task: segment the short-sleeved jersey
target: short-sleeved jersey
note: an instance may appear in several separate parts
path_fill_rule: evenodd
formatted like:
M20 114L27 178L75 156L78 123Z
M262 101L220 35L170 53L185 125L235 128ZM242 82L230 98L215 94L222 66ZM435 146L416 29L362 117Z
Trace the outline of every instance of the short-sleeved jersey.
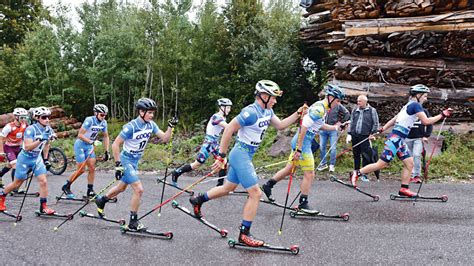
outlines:
M319 101L309 106L308 113L304 116L302 121L302 125L306 127L307 131L303 141L302 151L305 153L312 153L311 148L311 144L315 136L319 130L325 123L325 117L329 108L327 101ZM298 133L293 137L292 142L292 148L295 149L296 147L298 137L300 128L298 129Z
M90 116L85 119L83 124L82 125L82 129L83 127L86 131L87 132L83 135L87 138L93 141L96 140L97 136L98 136L99 132L107 132L107 122L105 119L101 121L99 120L94 116Z
M44 131L45 132L49 132L49 136L54 134L54 130L49 126L44 127L39 123L35 123L35 124L28 126L25 131L24 135L24 139L30 139L34 141L41 138ZM28 151L27 151L24 146L24 141L23 143L23 147L22 152L29 157L36 158L42 151L44 147L48 141L46 140L40 142L42 143L32 150Z
M156 135L160 130L155 121L145 122L140 118L136 118L125 125L119 135L124 141L123 152L127 157L131 157L135 159L139 159L143 154L145 148L148 141L152 135Z
M406 138L409 133L411 128L414 124L417 119L416 113L423 112L423 106L418 102L413 101L409 101L401 110L398 114L392 133L396 134L402 138Z
M6 125L5 126L0 133L0 136L4 137L6 140L5 139L5 144L9 146L20 146L23 139L24 130L25 131L28 125L26 123L22 123L19 127L15 125L15 122L11 122Z
M264 134L266 130L270 124L274 113L272 109L264 109L259 106L257 102L256 102L244 108L236 118L239 123L241 127L238 131L237 136L238 141L251 146L255 147L259 146L263 138Z
M219 113L214 113L211 117L207 124L206 131L206 139L210 141L217 141L221 134L224 128L220 125L219 124L226 121L226 118L224 117Z

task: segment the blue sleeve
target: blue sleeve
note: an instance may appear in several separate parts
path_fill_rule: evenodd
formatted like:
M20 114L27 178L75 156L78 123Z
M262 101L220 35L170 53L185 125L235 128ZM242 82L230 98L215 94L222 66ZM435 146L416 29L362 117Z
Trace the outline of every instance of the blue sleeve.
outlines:
M93 122L91 117L87 117L84 121L83 125L82 123L82 128L86 129L86 130L90 129L91 125L92 127Z
M308 111L308 114L310 118L314 121L316 121L323 118L325 114L325 110L323 105L317 104L318 105L311 106Z
M122 139L126 140L127 139L131 139L133 136L133 125L132 127L131 123L127 123L129 124L124 125L122 130L119 135Z
M157 134L161 131L160 130L156 123L152 121L152 133L156 135Z
M242 109L241 113L236 117L238 122L239 122L240 126L248 126L253 124L258 120L257 115L254 109L247 107L243 109Z
M101 131L105 132L108 132L108 126L107 121L104 120L103 130Z
M34 139L35 137L35 130L33 126L30 126L26 128L24 135L24 139Z
M417 102L411 102L407 107L407 113L408 115L412 115L421 112L423 112L423 108L421 104Z

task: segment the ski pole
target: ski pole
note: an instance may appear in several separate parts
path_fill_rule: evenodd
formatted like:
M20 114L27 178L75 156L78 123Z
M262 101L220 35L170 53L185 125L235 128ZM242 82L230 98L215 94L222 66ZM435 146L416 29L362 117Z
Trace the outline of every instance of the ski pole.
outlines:
M160 204L163 202L164 195L167 176L168 169L171 161L171 157L173 152L172 149L173 138L174 132L174 126L171 131L171 134L168 146L169 152L167 163L165 170L165 175L163 184L162 189ZM160 206L158 213L158 217L161 216L161 210L162 208Z
M85 160L79 167L71 176L70 178L71 178L70 184L74 183L77 178L85 172L83 171L82 171L85 166L87 161L90 157L94 151L95 146L93 145L92 149L91 150ZM57 204L64 194L65 194L63 190L61 194L57 199L57 200L55 204Z
M138 218L138 220L140 220L152 213L166 204L170 202L182 194L186 191L191 189L193 187L207 178L213 174L215 172L211 172L206 175L202 177L187 187L177 193L171 197L157 205L151 210L145 214Z
M286 207L284 208L283 209L282 219L281 222L280 227L278 233L278 235L280 235L282 234L282 230L284 221L285 214L287 205L290 192L292 182L294 173L296 168L296 166L293 162L293 164L290 175L289 180L287 191L287 193L284 206Z
M348 148L337 155L336 158L338 158L344 154L352 150L356 147L360 145L364 142L368 140L371 137L369 136L351 147ZM377 135L381 132L377 132L371 135L375 136Z
M107 190L114 184L118 181L118 180L114 178L114 180L108 184L102 189L92 198L90 200L86 200L86 201L80 208L70 215L70 218L67 219L63 221L57 226L52 229L56 232L57 232L61 226L67 222L67 221L72 220L73 217L84 208L91 202L95 200L98 196L102 194Z
M14 224L15 227L16 225L19 220L20 215L23 207L24 205L25 200L33 178L33 170L30 170L28 174L29 176L29 180L27 184L26 190L21 203L20 208L16 217Z
M430 163L432 159L436 146L437 145L433 145L433 146L428 162L427 162L425 167L424 176L416 194L415 200L414 200L413 204L414 206L416 202L420 191L422 186L425 181L427 177L428 172ZM439 139L440 136L446 120L446 117L444 117L439 131L436 139L436 143L438 143Z

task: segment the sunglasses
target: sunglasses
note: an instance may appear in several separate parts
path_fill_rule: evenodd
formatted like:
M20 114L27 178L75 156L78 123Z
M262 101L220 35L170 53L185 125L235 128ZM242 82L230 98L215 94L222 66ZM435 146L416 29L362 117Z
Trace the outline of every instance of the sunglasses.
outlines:
M108 115L105 113L99 113L98 116L102 117L106 117Z
M45 120L49 120L50 117L48 116L40 116L40 119Z

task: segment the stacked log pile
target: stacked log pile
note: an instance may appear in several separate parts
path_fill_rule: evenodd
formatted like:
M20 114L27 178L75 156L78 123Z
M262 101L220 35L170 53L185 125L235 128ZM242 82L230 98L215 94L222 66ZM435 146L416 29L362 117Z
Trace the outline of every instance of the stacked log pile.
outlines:
M331 71L334 81L346 89L350 101L355 101L356 97L362 93L367 93L372 105L383 107L390 103L402 106L406 101L409 86L420 83L430 86L433 92L430 96L430 107L434 113L445 106L444 98L448 98L449 106L454 105L457 112L455 120L464 121L474 120L474 3L467 0L394 0L377 1L363 0L352 0L326 1L315 1L304 16L308 18L308 24L300 29L300 39L311 49L324 49L334 52L338 55L335 66ZM323 25L332 25L332 27L326 27L324 32L307 30L319 28ZM389 108L388 113L381 112L389 118L398 108Z
M50 107L51 112L50 121L50 125L54 130L58 138L62 138L73 137L77 135L79 129L83 124L75 118L71 117L67 117L64 111L61 107L57 106L52 106L54 107ZM0 130L8 123L14 120L14 117L12 113L9 113L0 115Z

